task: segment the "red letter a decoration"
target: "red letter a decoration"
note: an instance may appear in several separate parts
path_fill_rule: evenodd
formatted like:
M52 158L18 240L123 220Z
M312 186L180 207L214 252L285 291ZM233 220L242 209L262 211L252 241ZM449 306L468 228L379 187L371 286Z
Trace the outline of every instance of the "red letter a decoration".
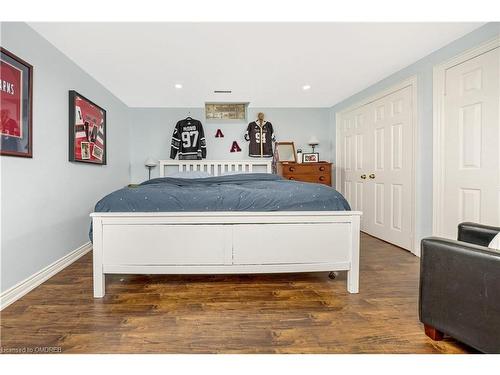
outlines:
M238 141L233 141L230 152L241 152L241 149L237 142Z
M215 137L217 138L222 137L220 138L224 137L224 135L221 130L222 129L217 129L217 131Z

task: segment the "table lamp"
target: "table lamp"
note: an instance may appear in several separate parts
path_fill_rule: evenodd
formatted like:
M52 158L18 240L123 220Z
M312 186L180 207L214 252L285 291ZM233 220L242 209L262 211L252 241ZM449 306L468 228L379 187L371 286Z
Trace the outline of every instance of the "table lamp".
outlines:
M312 153L316 152L315 151L315 148L318 144L319 146L319 141L316 136L311 136L311 137L308 143L312 148Z
M145 165L148 169L149 174L149 178L147 179L151 179L151 169L157 166L157 162L150 157L145 161Z

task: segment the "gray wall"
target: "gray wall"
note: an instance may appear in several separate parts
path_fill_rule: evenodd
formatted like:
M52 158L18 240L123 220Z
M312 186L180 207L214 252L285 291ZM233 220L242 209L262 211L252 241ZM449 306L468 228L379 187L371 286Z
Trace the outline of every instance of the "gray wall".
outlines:
M28 277L88 241L89 214L97 200L105 194L127 183L129 179L129 165L128 108L107 90L24 23L1 23L1 45L34 66L33 119L33 159L1 156L1 291L5 290ZM68 163L68 93L69 89L75 89L107 110L108 166L103 166Z
M305 151L311 151L307 141L313 135L317 137L321 144L316 149L320 154L321 160L331 160L331 140L329 136L330 108L254 108L250 107L248 113L248 121L231 122L223 121L204 121L204 109L200 108L137 108L131 109L132 117L130 137L131 147L131 181L137 183L147 179L147 170L144 165L144 161L150 156L157 160L169 158L171 138L176 121L187 117L189 112L191 117L201 120L203 124L207 143L207 159L229 160L236 159L248 159L248 143L243 138L248 122L255 119L257 113L261 111L265 113L266 119L272 122L278 141L294 141L297 148L301 148ZM235 139L243 150L239 152L231 153L230 149L233 141ZM219 127L224 134L224 138L215 138L215 133ZM153 177L158 176L159 171L156 167L152 172Z
M417 184L416 188L417 200L417 227L416 238L418 239L432 234L432 174L433 162L432 153L433 141L432 137L433 111L433 67L447 60L460 53L500 34L500 23L489 23L425 57L411 65L395 73L381 81L350 97L332 107L331 120L332 157L335 158L335 114L340 111L397 83L416 74L418 90L417 96L418 126L419 131L417 142L417 167L416 174Z

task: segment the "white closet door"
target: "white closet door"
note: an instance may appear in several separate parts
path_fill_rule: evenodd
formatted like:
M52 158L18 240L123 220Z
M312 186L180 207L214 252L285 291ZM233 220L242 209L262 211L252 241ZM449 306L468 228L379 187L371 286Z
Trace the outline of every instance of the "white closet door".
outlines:
M348 201L352 209L357 211L370 212L373 210L369 207L374 203L366 197L366 189L365 184L368 177L365 170L372 170L373 160L370 156L371 152L369 148L371 144L367 138L369 136L367 126L367 122L369 114L367 105L348 113L342 118L341 125L342 129L340 162L341 180L340 190ZM361 218L361 226L362 230L366 230L367 221L364 214Z
M406 249L412 249L413 241L413 220L412 213L413 179L413 155L412 90L409 86L390 94L372 103L370 109L372 122L371 127L373 143L373 168L368 177L367 190L368 195L373 201L373 220L368 221L371 225L367 232Z
M413 198L414 194L413 177L413 87L409 85L385 94L371 102L340 115L340 161L339 166L341 183L339 187L353 209L363 211L361 229L365 232L409 250L413 250Z
M456 239L458 223L468 221L492 225L500 225L499 175L500 163L500 121L499 117L500 83L499 72L500 68L499 47L490 51L447 69L445 73L445 90L443 114L444 124L442 136L444 149L442 155L443 174L442 195L441 235Z

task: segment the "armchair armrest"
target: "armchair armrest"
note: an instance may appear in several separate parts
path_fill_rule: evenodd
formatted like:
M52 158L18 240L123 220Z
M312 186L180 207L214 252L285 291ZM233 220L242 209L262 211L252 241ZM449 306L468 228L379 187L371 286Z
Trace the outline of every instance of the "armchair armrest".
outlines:
M458 225L458 240L461 241L487 247L494 237L500 232L500 228L496 227L467 222L465 222Z
M484 247L463 242L432 237L422 240L420 280L419 316L422 322L454 337L484 352L495 353L500 353L500 253Z

